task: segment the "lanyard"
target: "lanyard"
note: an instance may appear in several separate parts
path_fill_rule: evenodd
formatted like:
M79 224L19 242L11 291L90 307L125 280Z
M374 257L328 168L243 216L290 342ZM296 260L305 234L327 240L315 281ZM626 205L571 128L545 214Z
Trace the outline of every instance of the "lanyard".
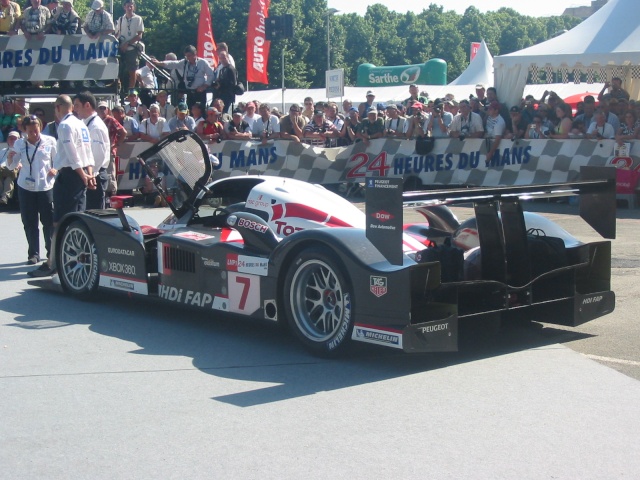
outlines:
M28 141L25 141L25 152L30 169L30 176L32 176L32 164L35 158L35 156L39 147L41 143L41 138L35 146L33 153L33 154L30 159L29 157L28 148Z

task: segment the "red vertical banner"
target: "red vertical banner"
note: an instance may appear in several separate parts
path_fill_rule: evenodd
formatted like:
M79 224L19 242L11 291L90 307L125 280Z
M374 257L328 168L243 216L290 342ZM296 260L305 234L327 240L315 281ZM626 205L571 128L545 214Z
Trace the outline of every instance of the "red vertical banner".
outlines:
M481 43L479 42L471 42L470 53L470 61L472 61L475 57L479 50L481 46Z
M217 54L217 49L212 30L212 23L208 0L202 0L198 26L197 47L198 55L207 61L212 68L216 67L218 63Z
M268 78L267 69L270 45L270 41L267 41L265 37L265 20L268 15L268 9L270 4L270 0L251 0L248 22L247 37L247 81L257 83L268 84Z

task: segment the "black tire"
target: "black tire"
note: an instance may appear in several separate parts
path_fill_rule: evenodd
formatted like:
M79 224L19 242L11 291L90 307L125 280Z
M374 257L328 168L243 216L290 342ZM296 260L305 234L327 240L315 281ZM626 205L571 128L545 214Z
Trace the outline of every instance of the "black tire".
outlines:
M99 267L97 248L92 236L85 224L78 220L69 224L65 229L60 240L57 258L57 271L64 290L76 296L88 296L97 290L99 282Z
M287 319L291 328L299 339L312 353L323 356L334 356L341 352L350 341L354 323L353 300L353 291L352 286L339 267L334 255L326 249L317 247L305 249L294 258L286 275L283 293L283 302Z

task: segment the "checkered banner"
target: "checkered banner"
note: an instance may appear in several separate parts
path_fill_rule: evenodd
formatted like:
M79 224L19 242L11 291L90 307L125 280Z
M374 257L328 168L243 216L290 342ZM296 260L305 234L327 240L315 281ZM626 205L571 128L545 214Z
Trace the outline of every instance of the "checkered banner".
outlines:
M259 174L289 177L320 184L364 181L364 177L390 177L417 178L425 185L467 185L486 186L543 184L578 180L580 166L621 166L621 159L625 159L624 168L634 170L640 165L640 142L631 142L631 151L622 156L614 154L615 141L574 139L562 140L503 140L494 157L487 162L487 142L483 140L436 139L433 150L424 156L415 153L415 140L378 139L367 145L360 143L348 147L320 148L282 140L270 143L229 141L209 145L210 151L220 159L220 165L212 174L213 179L246 174ZM125 143L119 149L120 162L119 189L128 190L137 188L143 172L135 157L151 145L142 143Z
M42 40L27 40L23 35L7 36L0 36L0 81L34 81L41 82L51 80L55 81L70 80L109 80L118 78L118 42L113 36L107 35L95 40L83 35L57 35L49 34Z

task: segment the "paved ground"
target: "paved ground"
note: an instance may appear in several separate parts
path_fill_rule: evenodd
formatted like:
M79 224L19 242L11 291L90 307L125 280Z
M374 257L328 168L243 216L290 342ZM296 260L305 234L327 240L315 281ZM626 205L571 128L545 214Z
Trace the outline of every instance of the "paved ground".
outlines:
M619 210L619 239L614 242L614 288L619 299L615 313L572 330L541 324L466 337L460 353L411 356L363 345L353 350L347 358L330 362L310 357L293 338L267 326L231 317L220 318L108 294L88 303L27 285L26 246L18 214L0 213L0 281L0 479L187 479L214 478L253 479L345 478L362 479L414 478L461 479L628 479L640 477L640 361L637 286L639 260L636 237L640 220L635 211ZM592 238L597 236L578 222L571 206L533 204L570 230ZM165 215L166 211L133 209L129 213L152 224ZM460 217L470 214L470 209L456 209Z

